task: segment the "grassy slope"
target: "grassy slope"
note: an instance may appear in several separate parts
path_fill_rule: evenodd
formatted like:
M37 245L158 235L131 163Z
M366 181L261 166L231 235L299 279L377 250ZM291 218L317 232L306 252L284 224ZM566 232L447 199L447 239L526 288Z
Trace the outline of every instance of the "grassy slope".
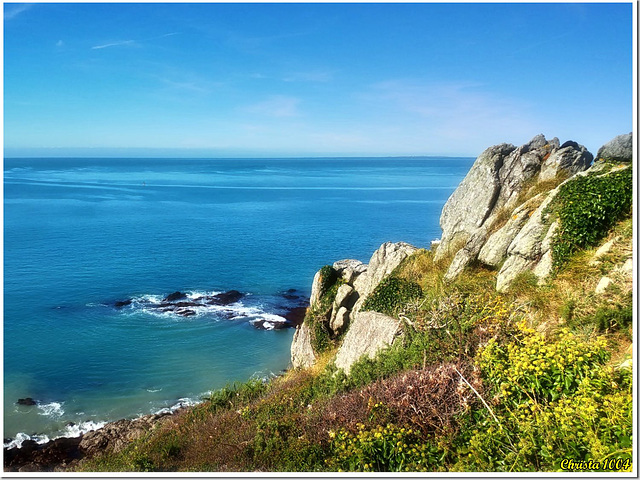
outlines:
M292 371L266 384L253 381L217 392L211 400L180 414L119 454L106 453L81 465L83 471L536 471L560 470L562 459L585 460L620 459L619 467L630 467L632 436L632 400L631 371L618 366L631 355L632 281L613 269L631 254L632 222L628 210L601 241L614 240L613 248L595 264L590 263L597 245L574 253L547 285L538 285L532 275L522 274L508 293L498 294L494 290L496 272L479 267L468 269L453 285L442 282L447 263L434 264L430 251L422 251L406 260L393 274L398 279L419 284L423 295L390 305L390 312L406 320L404 338L373 360L361 360L347 378L331 364L337 345L329 343L317 366L307 371ZM594 289L605 273L615 281L604 294L595 295Z

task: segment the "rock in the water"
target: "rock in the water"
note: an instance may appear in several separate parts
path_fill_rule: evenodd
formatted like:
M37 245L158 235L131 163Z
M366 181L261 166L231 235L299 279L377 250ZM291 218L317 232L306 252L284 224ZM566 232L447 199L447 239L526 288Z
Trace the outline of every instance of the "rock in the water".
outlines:
M79 446L81 439L80 437L68 438L63 437L48 442L41 445L32 440L27 440L23 442L21 448L4 449L4 467L5 471L19 472L52 472L61 469L78 460L84 455Z
M311 343L311 334L308 323L303 323L296 328L291 346L291 361L293 368L308 368L315 364L316 358Z
M131 305L132 301L131 299L126 299L128 300L120 301L116 301L114 305L117 308L121 308L125 306Z
M346 333L343 342L338 351L335 362L336 367L344 369L345 373L349 373L352 365L364 355L374 358L377 353L382 349L392 344L399 334L401 325L400 320L385 315L377 312L369 311L360 312L352 319L349 328Z
M186 298L187 296L186 294L178 291L176 291L166 296L163 300L163 302L172 302Z
M30 397L26 397L26 398L17 399L19 400L16 402L18 405L27 406L32 406L37 404L37 403L34 399Z
M296 327L302 323L305 317L306 311L306 307L302 306L300 307L295 307L290 309L285 313L284 317L287 321L287 326L291 326Z
M230 291L217 294L209 298L207 302L208 304L219 305L228 305L236 302L242 298L243 294L236 290L230 290Z
M608 160L622 162L631 162L633 158L633 148L632 133L621 135L616 137L601 147L596 154L596 160Z

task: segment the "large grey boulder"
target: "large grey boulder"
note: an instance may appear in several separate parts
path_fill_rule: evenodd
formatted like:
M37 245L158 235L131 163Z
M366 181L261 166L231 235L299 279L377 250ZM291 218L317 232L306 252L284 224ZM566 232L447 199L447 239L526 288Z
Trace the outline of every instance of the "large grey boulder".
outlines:
M583 146L571 141L567 141L559 149L555 151L543 162L538 179L539 182L553 179L560 175L571 176L579 172L587 169L591 164L593 160L593 155Z
M296 328L291 346L291 363L294 369L303 368L307 368L315 364L316 358L311 343L311 333L307 322L304 322Z
M404 242L386 242L375 251L370 260L366 272L362 273L354 280L353 285L358 297L358 299L353 308L354 313L358 311L363 303L383 279L387 277L403 260L418 251L416 247Z
M535 186L534 182L552 179L566 175L570 176L586 169L591 164L592 156L584 147L572 141L565 142L561 147L557 138L547 141L543 135L538 135L519 148L505 144L491 147L480 155L465 178L444 206L440 221L443 232L441 243L437 248L434 260L439 261L448 255L455 254L444 277L445 281L452 281L472 262L478 259L487 265L498 266L504 261L510 271L520 271L538 263L543 252L523 251L515 249L511 261L507 257L509 248L518 234L529 221L525 215L532 215L533 204L521 205L529 189ZM507 214L513 218L496 231L497 223Z
M517 235L528 221L535 210L540 205L543 194L538 194L515 209L513 213L505 225L490 235L478 254L478 260L487 266L497 267L501 262L505 260L509 246Z
M336 356L335 364L337 368L344 370L346 374L349 374L352 365L364 355L366 355L370 358L374 358L379 351L391 345L398 336L400 332L401 324L400 320L388 316L380 313L368 311L358 313L351 321L349 329L345 335L343 342Z
M506 291L517 276L526 270L531 270L538 264L545 254L549 253L551 241L555 226L552 230L543 215L545 209L555 197L559 191L559 187L550 192L542 203L534 212L510 244L507 250L507 257L497 276L496 287L497 291ZM548 240L543 245L544 239ZM541 278L544 273L541 271Z
M358 260L348 259L338 261L333 264L332 268L345 283L339 287L327 317L329 329L335 334L339 334L347 328L351 331L353 321L365 300L384 278L385 278L405 259L419 250L415 247L405 242L385 242L373 254L367 266ZM316 358L311 343L311 334L307 321L297 327L294 336L291 347L291 362L294 368L306 368L316 363ZM314 276L310 301L310 307L312 311L318 307L323 294L322 287L323 281L320 270ZM377 328L375 322L371 328Z
M502 144L490 147L477 158L467 175L445 204L440 219L440 224L443 231L441 241L436 251L434 260L438 261L450 254L457 252L484 225L488 230L502 209L512 209L516 207L522 190L539 173L544 160L550 157L560 146L557 138L547 141L544 135L537 135L527 143L519 147L509 144Z
M334 263L333 267L341 278L348 284L352 285L355 279L361 274L367 271L367 265L358 260L352 259L344 259L346 260L341 260Z
M633 158L633 148L632 133L621 135L616 137L601 147L596 154L596 160L609 160L621 162L631 162Z
M440 225L443 231L440 243L437 248L434 260L438 261L459 248L480 227L491 213L494 207L500 192L500 182L498 173L504 164L504 160L516 147L510 144L501 144L487 148L476 160L468 173L444 205L440 219Z

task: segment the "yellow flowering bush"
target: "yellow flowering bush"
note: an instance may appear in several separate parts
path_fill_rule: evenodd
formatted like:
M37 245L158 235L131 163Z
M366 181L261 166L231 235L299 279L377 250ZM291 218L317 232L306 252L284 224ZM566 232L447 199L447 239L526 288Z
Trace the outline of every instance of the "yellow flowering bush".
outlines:
M614 369L604 365L609 357L604 339L600 338L590 341L581 340L563 329L553 338L548 338L520 323L512 341L504 345L492 341L479 353L477 360L485 381L493 387L492 411L476 410L469 420L471 428L461 442L456 469L494 471L560 471L562 459L603 461L607 459L630 459L632 443L632 375L629 369Z
M338 471L383 472L407 472L416 471L421 472L433 470L439 461L440 456L437 448L422 439L418 431L411 429L390 424L368 428L363 424L358 424L356 433L343 428L337 431L330 431L329 436L331 440L331 456L324 461L330 470Z
M478 362L484 376L498 389L501 397L515 396L517 400L532 399L537 401L546 400L554 400L575 390L581 381L597 366L607 361L609 357L604 337L600 337L593 342L584 342L565 329L558 332L557 340L550 342L542 334L526 327L525 322L520 322L514 340L506 345L492 339L480 353Z

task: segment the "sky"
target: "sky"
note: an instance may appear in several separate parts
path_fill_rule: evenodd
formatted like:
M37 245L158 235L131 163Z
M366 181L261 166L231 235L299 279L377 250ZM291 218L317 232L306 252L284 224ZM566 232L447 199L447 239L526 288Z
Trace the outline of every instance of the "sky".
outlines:
M476 156L489 146L504 142L522 145L539 133L584 144L593 153L611 138L633 129L633 3L493 3L324 4L48 3L30 4L4 3L4 156L398 156L413 155Z

